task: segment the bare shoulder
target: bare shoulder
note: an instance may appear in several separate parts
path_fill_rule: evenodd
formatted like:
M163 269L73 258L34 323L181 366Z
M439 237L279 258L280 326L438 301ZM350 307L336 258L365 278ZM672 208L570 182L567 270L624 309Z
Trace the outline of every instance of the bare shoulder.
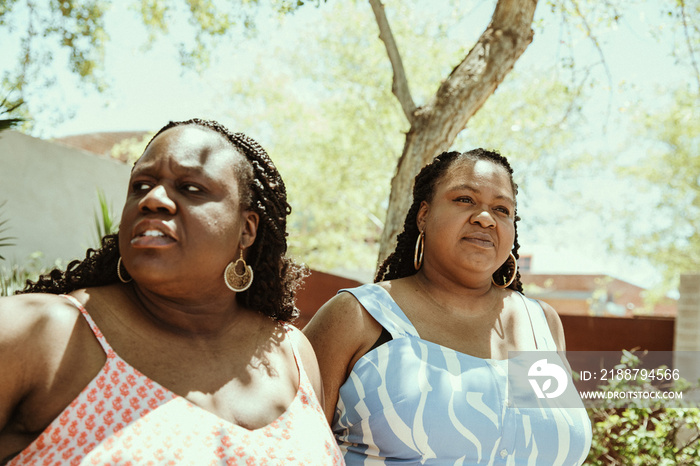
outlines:
M25 384L31 377L33 368L37 368L43 365L53 341L69 335L77 317L78 310L64 299L56 295L38 294L26 294L0 298L0 372L4 374L2 385L7 389L13 374L21 375L11 384L17 389L21 388L14 385L21 379Z
M0 298L0 368L11 369L7 366L20 365L25 374L30 375L32 368L46 367L48 360L59 358L58 349L66 346L70 340L78 335L87 335L90 329L80 316L80 311L64 297L50 294L25 294Z
M373 320L353 295L346 292L341 292L325 303L316 313L303 330L313 347L319 360L323 364L326 359L345 365L343 372L349 370L349 366L370 340L372 332L371 328ZM379 336L378 332L373 341Z
M316 358L311 345L309 341L300 329L291 324L287 324L289 329L288 334L294 345L298 351L303 363L306 365L307 361L313 364L316 364Z
M541 306L544 312L550 331L553 337L558 350L561 351L565 351L566 349L564 332L561 320L555 309L547 303L540 300L536 300Z
M317 312L304 329L306 335L320 358L319 352L332 347L335 351L342 351L343 355L350 355L350 360L354 361L370 349L381 333L381 325L364 308L354 295L348 292L340 292L324 304Z
M323 408L323 387L317 359L314 351L309 341L302 331L290 324L288 334L293 344L297 349L304 369L317 395L317 396Z
M361 305L351 293L346 292L342 292L337 294L323 305L316 313L309 323L304 329L304 333L312 340L318 333L337 328L343 328L350 324L354 326L357 322L363 318L364 311Z
M23 340L35 340L40 339L44 336L60 333L61 329L66 329L70 331L79 315L79 310L64 298L56 295L46 294L24 294L0 298L0 344L10 341L17 343Z
M314 350L318 361L325 395L325 410L328 421L332 420L338 397L338 391L347 378L354 365L371 347L381 334L381 326L368 313L351 293L341 292L325 303L317 312L303 330Z
M80 329L76 330L76 326L80 327L78 309L63 298L55 295L41 294L26 294L0 298L0 371L3 375L0 379L0 433L7 424L19 421L13 418L23 411L20 407L26 406L53 381L60 366L64 363L65 349L75 335L81 333ZM22 419L22 425L31 426L33 419ZM45 406L44 400L36 406Z

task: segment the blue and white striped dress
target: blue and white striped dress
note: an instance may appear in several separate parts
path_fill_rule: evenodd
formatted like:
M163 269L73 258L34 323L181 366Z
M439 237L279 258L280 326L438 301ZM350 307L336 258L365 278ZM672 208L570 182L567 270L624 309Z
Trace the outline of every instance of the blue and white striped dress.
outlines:
M476 358L422 339L413 326L385 289L378 285L370 284L349 290L369 313L391 334L392 340L377 347L358 360L348 378L341 388L332 427L348 465L401 464L478 465L580 465L585 460L591 445L591 424L584 407L550 409L509 407L506 391L507 361ZM526 299L538 348L550 351L557 351L542 308L536 301Z

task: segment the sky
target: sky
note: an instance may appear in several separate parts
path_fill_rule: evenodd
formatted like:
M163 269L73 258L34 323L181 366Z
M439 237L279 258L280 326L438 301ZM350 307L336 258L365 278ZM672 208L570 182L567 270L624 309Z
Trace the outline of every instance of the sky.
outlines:
M182 69L179 63L176 46L171 42L181 39L176 36L159 39L149 50L145 50L147 35L135 12L126 7L127 2L115 3L107 14L106 25L110 39L105 56L105 67L110 87L102 94L78 84L76 78L65 71L65 58L56 53L56 69L59 74L59 85L48 97L66 108L74 110L74 117L61 122L37 122L35 132L43 137L58 137L97 131L152 130L159 128L170 119L188 118L195 114L220 114L222 105L219 93L226 78L248 73L246 54L265 53L266 44L276 41L291 40L321 12L312 6L294 17L287 18L283 26L262 16L257 26L264 41L239 39L237 44L222 48L228 56L218 60L202 75ZM624 81L636 87L636 92L651 92L656 85L665 85L684 76L678 73L667 44L660 44L648 34L647 20L659 12L652 3L635 15L628 15L616 30L603 37L606 61L615 86ZM559 31L552 29L536 30L535 39L518 63L518 67L551 59L550 55L560 53ZM481 1L470 11L476 31L481 33L492 11L491 2ZM16 47L0 47L0 61L6 64L14 64L16 60ZM607 106L611 94L602 88L598 96L601 106ZM594 62L600 59L588 49L580 60ZM547 14L546 3L541 1L537 11L537 18ZM17 43L0 32L0 43ZM618 106L624 106L624 95L613 95ZM235 59L228 59L232 52Z
M106 92L99 93L79 85L75 77L62 70L60 53L55 55L58 84L53 90L42 95L46 101L72 111L73 116L60 122L47 118L37 121L34 135L47 138L101 131L143 130L154 131L169 121L197 116L217 119L227 126L228 105L223 97L225 83L235 75L253 73L250 57L261 54L276 41L289 41L313 25L320 11L312 8L286 20L283 27L274 21L260 20L258 40L237 39L222 50L224 56L215 57L213 65L202 75L181 68L172 36L159 40L147 51L143 46L148 38L135 13L124 7L127 2L115 2L105 21L110 40L107 46L105 67L110 85ZM615 117L626 111L641 94L648 100L657 99L656 89L688 79L687 75L679 72L667 43L660 43L649 34L649 26L660 13L659 7L651 0L625 18L615 29L600 38L614 91L608 90L606 79L593 92L594 98L589 111L600 115L599 125L608 129L596 133L590 145L613 146L620 143L620 136L628 129ZM566 234L580 237L575 251L561 243L530 244L535 270L544 273L607 273L644 286L657 282L659 277L655 270L642 262L633 262L628 258L613 257L598 240L591 241L590 231L599 227L598 219L583 216L577 223L578 228ZM561 31L550 28L543 30L536 29L535 39L516 66L522 67L548 60L562 51ZM0 31L0 44L15 44L0 47L0 71L16 62L16 42L6 31ZM480 1L470 13L476 35L482 31L492 11L492 2ZM581 64L598 62L599 58L590 45L580 44L582 52L578 59ZM583 179L574 189L600 189L595 180ZM546 3L540 0L537 19L549 14ZM603 66L597 66L597 72L603 72Z

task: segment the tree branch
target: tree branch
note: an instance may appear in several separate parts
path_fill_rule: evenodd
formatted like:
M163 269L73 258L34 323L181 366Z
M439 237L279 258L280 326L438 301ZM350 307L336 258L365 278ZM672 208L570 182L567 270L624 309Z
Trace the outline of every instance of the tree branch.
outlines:
M577 0L571 0L571 4L573 5L575 12L581 21L587 36L592 42L597 51L605 71L610 89L610 95L612 96L613 88L613 79L605 57L605 55L599 42L581 9ZM608 120L612 112L612 97L607 100L608 102L606 120Z
M531 28L537 0L498 0L491 22L474 46L463 60L442 83L436 93L427 103L416 110L392 184L386 221L380 242L379 264L393 250L396 236L401 230L405 216L408 210L414 177L424 165L441 152L449 149L459 132L464 129L468 121L479 109L511 70L516 62L531 42L534 34Z
M700 69L698 68L698 64L695 58L694 50L692 44L689 33L689 26L687 20L687 14L685 8L685 2L681 0L678 2L680 9L681 17L687 46L690 57L691 65L695 73L695 77L697 81L698 86L698 90L700 93Z
M368 0L373 10L379 29L379 38L384 43L393 71L392 92L397 98L410 124L412 124L415 118L414 114L416 107L411 95L401 57L385 13L383 5L380 0Z
M423 118L428 133L440 127L441 131L433 132L431 136L442 135L439 151L447 150L459 132L465 127L467 122L478 110L512 69L515 63L533 39L531 27L537 0L499 0L490 23L480 38L460 64L456 66L447 79L444 80L431 100L419 110L419 117ZM438 153L427 155L426 162Z

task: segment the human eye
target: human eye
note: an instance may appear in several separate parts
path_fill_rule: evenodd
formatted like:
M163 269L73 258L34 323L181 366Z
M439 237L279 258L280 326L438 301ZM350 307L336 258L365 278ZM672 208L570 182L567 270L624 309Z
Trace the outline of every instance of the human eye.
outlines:
M200 185L189 182L185 182L180 185L180 189L185 192L192 193L202 193L205 191L204 190Z
M498 212L500 212L506 215L510 215L510 209L504 206L499 206L494 209L495 210Z
M469 196L458 196L455 200L456 202L463 203L472 204L474 203L473 199Z
M133 192L137 193L146 191L150 190L152 186L151 183L145 182L147 181L135 181L131 184L132 190Z

